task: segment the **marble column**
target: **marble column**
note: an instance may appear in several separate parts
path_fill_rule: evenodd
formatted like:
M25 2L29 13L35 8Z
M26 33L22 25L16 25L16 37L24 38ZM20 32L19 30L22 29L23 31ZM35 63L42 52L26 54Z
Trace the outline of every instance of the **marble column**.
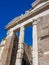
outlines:
M23 25L20 29L20 33L19 40L18 49L16 58L16 62L15 65L22 65L22 62L24 50L24 43L23 45L24 41L24 27Z
M6 39L6 41L5 46L3 51L1 60L0 65L10 65L11 56L13 45L15 35L13 31L9 32L8 33Z
M32 37L33 35L33 44L32 48L33 48L32 54L33 60L33 64L31 65L38 65L38 48L37 37L37 21L34 21L33 26L33 32L32 30L33 34Z
M7 40L2 40L1 44L0 45L0 61L1 59L1 58L4 48L6 41Z

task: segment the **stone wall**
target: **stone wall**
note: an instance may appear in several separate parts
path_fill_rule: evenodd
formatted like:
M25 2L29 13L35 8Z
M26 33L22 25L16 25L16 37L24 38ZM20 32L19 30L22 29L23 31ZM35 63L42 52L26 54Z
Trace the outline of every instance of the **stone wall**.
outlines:
M47 16L41 17L40 18L39 17L37 26L38 30L38 49L39 59L38 63L39 61L39 65L49 65L49 15L45 15Z

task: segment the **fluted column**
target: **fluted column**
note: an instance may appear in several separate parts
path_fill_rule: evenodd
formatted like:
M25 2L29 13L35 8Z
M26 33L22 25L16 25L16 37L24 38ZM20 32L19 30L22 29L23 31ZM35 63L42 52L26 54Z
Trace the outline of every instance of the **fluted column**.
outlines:
M10 65L11 56L13 45L15 35L13 31L12 32L8 32L6 39L6 41L5 46L3 51L1 60L0 65Z
M33 26L33 44L32 48L33 48L32 54L33 60L33 64L31 65L38 65L38 48L37 37L37 21L34 21Z
M19 40L18 51L17 52L16 61L15 65L22 65L22 61L24 50L24 43L23 45L24 41L24 27L23 25L20 29L20 33Z

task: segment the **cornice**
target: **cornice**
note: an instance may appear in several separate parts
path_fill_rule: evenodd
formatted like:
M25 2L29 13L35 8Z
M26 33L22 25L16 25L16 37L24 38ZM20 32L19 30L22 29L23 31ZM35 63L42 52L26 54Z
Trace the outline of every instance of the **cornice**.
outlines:
M18 17L13 19L10 23L5 26L6 29L8 30L18 24L23 23L21 22L28 20L26 19L30 19L30 18L35 16L40 13L48 9L49 9L49 1L45 2L44 2L40 4L33 9L29 11L29 9L27 13Z

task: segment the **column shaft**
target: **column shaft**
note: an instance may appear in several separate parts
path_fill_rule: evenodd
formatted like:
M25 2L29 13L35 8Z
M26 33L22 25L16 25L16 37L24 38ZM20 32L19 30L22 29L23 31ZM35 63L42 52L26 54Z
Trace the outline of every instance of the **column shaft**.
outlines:
M2 54L2 58L0 64L1 65L10 65L11 55L13 46L14 38L15 37L13 32L9 32L11 33L7 36L5 46Z
M33 24L33 48L32 46L33 50L32 54L33 60L33 65L38 65L38 48L37 37L37 23L35 22L37 22L36 20Z
M24 50L24 43L23 45L24 41L24 27L21 27L20 30L19 42L17 54L16 58L16 62L15 65L22 65L22 61Z

